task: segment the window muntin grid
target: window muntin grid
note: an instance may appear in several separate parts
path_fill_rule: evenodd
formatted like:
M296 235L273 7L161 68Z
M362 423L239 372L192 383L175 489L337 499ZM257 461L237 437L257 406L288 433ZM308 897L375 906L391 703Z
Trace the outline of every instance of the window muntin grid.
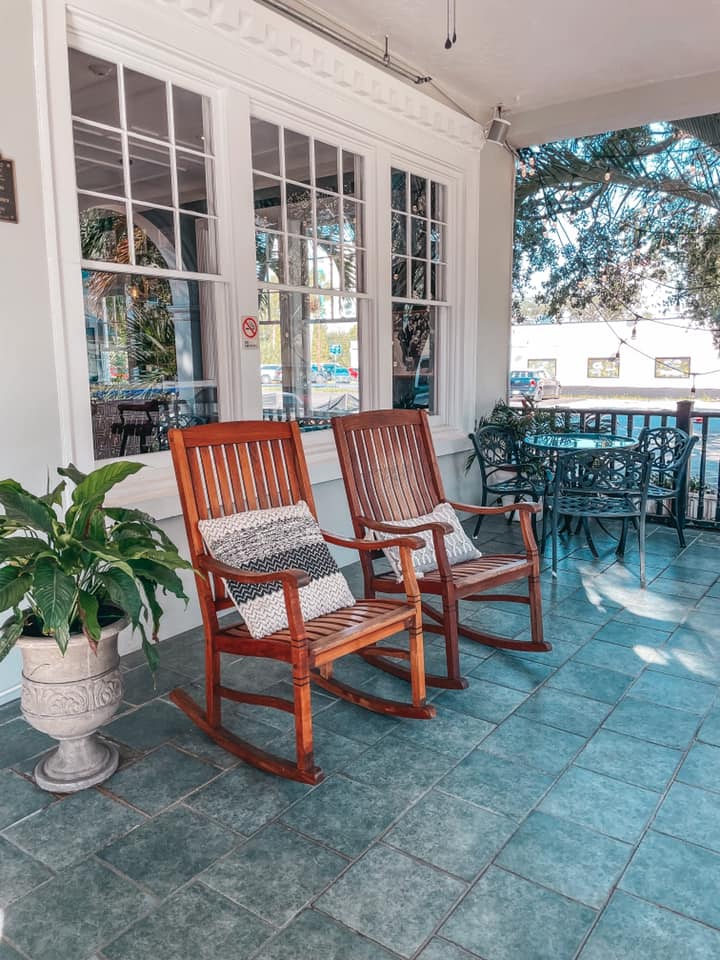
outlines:
M439 303L446 302L447 248L446 244L447 224L447 187L435 180L396 168L391 168L391 211L392 299Z
M258 282L352 295L365 293L365 202L362 194L363 160L359 155L320 139L256 118L251 118L252 153Z
M75 161L83 261L123 264L198 274L217 275L217 219L214 200L214 162L208 99L197 93L71 48L69 54ZM151 265L143 255L142 234L151 234L162 254ZM99 219L111 237L107 239L93 221Z

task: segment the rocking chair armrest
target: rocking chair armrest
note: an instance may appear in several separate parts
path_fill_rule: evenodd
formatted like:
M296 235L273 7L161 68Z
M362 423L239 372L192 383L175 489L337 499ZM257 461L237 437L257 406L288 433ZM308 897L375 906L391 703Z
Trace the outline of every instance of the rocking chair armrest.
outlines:
M452 533L453 529L450 524L439 521L431 521L411 526L401 526L396 524L373 521L364 517L358 517L358 522L368 529L379 532L394 533L403 536L406 534L411 534L423 532L436 532L444 535ZM388 545L389 541L383 541L384 545Z
M425 546L424 542L421 538L412 536L391 538L380 541L341 537L323 530L322 533L325 540L332 544L350 549L356 549L360 551L377 551L382 544L382 548L397 547L407 547L414 551Z
M246 584L256 584L277 582L296 590L309 584L310 579L307 573L303 570L291 568L277 571L261 572L252 572L242 571L230 565L220 562L209 556L201 556L197 562L198 567L203 571L224 579Z
M450 504L456 511L470 513L476 515L498 515L515 511L522 513L539 513L541 509L540 505L536 503L522 502L511 504L492 507L465 504L451 501Z

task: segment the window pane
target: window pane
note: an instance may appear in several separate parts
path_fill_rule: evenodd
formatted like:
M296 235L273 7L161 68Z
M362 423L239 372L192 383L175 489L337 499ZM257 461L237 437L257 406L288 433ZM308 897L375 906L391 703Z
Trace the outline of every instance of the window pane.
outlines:
M436 318L434 309L404 304L393 304L393 407L398 408L426 409L430 414L436 413Z
M414 217L411 220L411 228L412 254L418 257L427 258L427 221Z
M209 104L206 98L194 92L172 85L173 99L174 129L175 141L177 145L208 153L212 153L212 145L209 126L209 122L205 122L205 117L209 117Z
M339 243L340 237L339 210L340 197L316 192L316 211L317 237Z
M115 64L73 49L69 49L69 68L72 110L73 115L120 128L117 68Z
M165 82L126 68L124 72L125 98L125 105L128 131L163 140L168 140L167 99L167 86Z
M393 257L392 262L392 296L406 298L408 297L408 265L409 261L403 257Z
M444 228L442 224L438 223L432 223L431 228L431 250L430 248L431 259L435 261L443 260L444 256Z
M407 251L407 216L397 213L392 213L391 217L392 233L392 252L398 254L405 254Z
M311 182L310 171L309 137L286 129L284 133L285 145L285 175L287 179L309 184Z
M446 270L446 265L441 263L432 263L430 267L431 281L430 299L438 301L442 301L446 299L446 286L445 282Z
M76 177L78 189L110 194L121 198L125 195L121 139L119 134L86 125L75 121L73 125Z
M365 288L364 279L365 251L361 249L347 246L343 248L343 264L344 276L343 288L350 292L364 292Z
M315 154L315 185L325 191L339 192L338 167L338 151L337 147L326 144L320 141L316 140L314 144Z
M215 224L213 220L182 213L180 217L180 236L182 260L182 269L192 272L207 273L216 273L218 269L215 239Z
M411 274L411 297L415 299L425 299L428 295L426 287L427 263L422 260L412 260Z
M283 235L256 231L256 269L257 279L266 282L285 283L284 262L282 240Z
M251 117L252 164L253 169L278 176L281 174L280 163L279 136L279 129L276 125Z
M427 216L427 182L425 178L411 175L411 212L421 216Z
M165 206L172 206L173 202L170 165L170 153L168 148L158 144L149 143L129 136L128 144L130 163L130 172L131 192L133 199Z
M78 198L81 247L81 255L83 259L101 260L115 262L128 263L127 223L124 204L115 210L97 205L97 199L80 194Z
M447 218L446 207L446 187L435 182L431 182L431 217L444 222Z
M314 271L314 245L312 240L300 237L288 236L288 282L295 286L315 286Z
M391 205L393 209L404 212L407 208L407 195L406 186L407 176L405 172L395 169L391 169Z
M340 246L323 242L316 245L316 287L324 289L340 289L341 284L340 271Z
M270 420L297 419L303 431L329 428L332 417L359 410L358 327L357 303L355 299L260 290L259 295L258 314L260 321L260 347L263 418Z
M359 199L363 199L363 158L356 154L342 150L343 179L343 192L345 196L354 196Z
M345 199L343 202L344 218L343 239L346 243L362 246L363 242L363 226L362 221L363 209L363 204Z
M312 191L308 188L297 186L293 184L286 184L287 196L287 231L296 234L304 234L311 235L313 230L312 217Z
M102 459L167 449L168 429L217 421L216 350L212 284L83 270L86 335L90 374L90 394L95 458Z
M169 210L162 210L149 206L133 204L132 212L133 218L133 232L136 264L164 269L178 269L175 245L175 214Z
M282 208L282 182L265 176L261 174L253 174L255 219L256 226L268 228L279 231L283 229Z
M179 208L199 213L214 214L212 203L213 189L213 160L195 155L181 150L176 150L176 165Z

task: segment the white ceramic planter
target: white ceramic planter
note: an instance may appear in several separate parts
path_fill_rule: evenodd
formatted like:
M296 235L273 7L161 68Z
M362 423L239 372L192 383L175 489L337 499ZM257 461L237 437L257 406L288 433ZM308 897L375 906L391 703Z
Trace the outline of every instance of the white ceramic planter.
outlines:
M117 643L118 633L128 624L124 619L104 627L96 654L83 634L72 634L64 657L53 638L22 636L18 642L23 661L21 712L29 724L59 741L59 746L39 761L34 771L37 784L47 791L66 793L82 790L104 781L116 770L119 758L117 748L112 744L99 738L96 731L114 715L121 701L123 691Z

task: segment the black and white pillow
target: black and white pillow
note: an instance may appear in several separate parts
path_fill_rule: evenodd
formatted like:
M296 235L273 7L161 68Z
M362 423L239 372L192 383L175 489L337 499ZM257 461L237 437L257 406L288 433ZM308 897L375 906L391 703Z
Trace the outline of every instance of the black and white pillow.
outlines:
M299 590L301 608L305 621L355 604L355 600L344 577L340 572L327 547L318 524L305 502L300 501L297 505L245 512L199 522L199 528L209 552L215 559L246 572L268 572L292 568L304 570L310 578L310 583ZM251 635L259 639L289 627L282 586L279 581L259 584L241 584L229 581L226 586Z
M445 545L449 562L452 565L481 557L481 553L475 547L464 531L454 510L449 503L439 503L430 514L404 520L392 520L387 522L400 527L410 527L430 522L442 522L450 524L453 529L451 533L445 535ZM424 573L437 569L437 564L432 531L426 531L411 535L422 538L425 542L425 546L412 552L413 563L417 577L422 577ZM402 572L400 564L399 549L395 547L383 548L383 552L398 580L402 580ZM398 536L397 534L372 531L373 536L380 541Z

